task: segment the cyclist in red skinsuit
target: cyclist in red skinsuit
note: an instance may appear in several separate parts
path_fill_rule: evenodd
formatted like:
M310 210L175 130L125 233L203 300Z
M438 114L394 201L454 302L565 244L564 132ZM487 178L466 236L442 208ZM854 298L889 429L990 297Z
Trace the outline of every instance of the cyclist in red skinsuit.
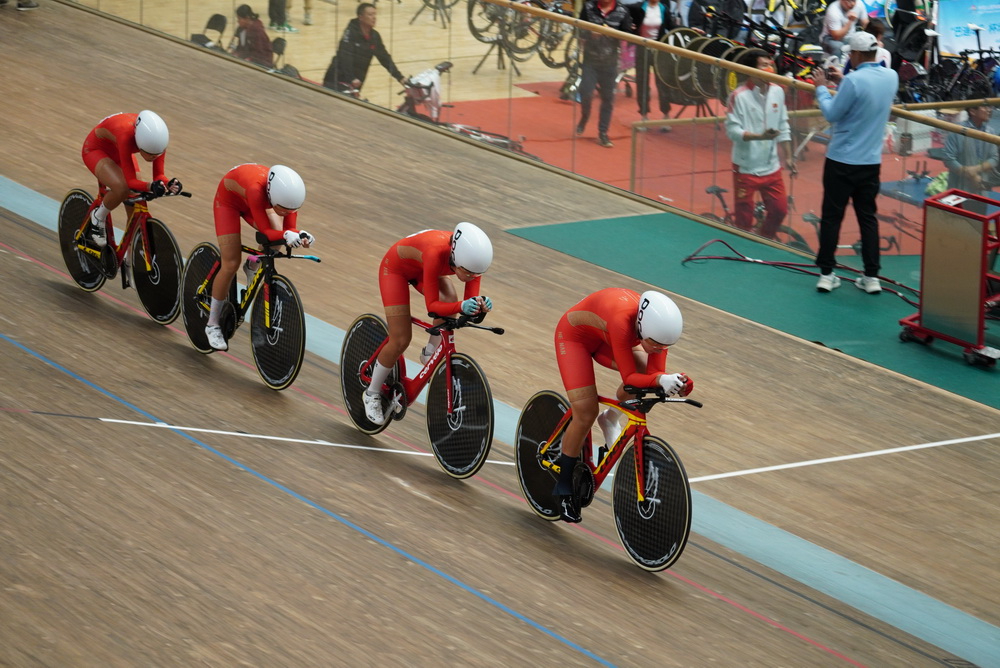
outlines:
M104 195L101 205L93 211L87 235L99 248L106 245L106 220L108 213L118 207L128 196L130 192L151 192L160 197L168 191L175 194L183 190L180 181L175 178L167 181L164 170L165 152L169 139L168 129L160 117L152 111L145 110L139 113L119 113L106 117L88 134L82 149L82 158L87 167L98 179L100 188ZM149 182L137 178L138 162L135 157L136 152L152 165L153 180Z
M618 411L611 407L598 416L599 403L593 360L605 367L618 370L623 380L617 391L618 400L632 397L624 391L624 386L649 387L660 386L669 394L688 395L694 384L685 374L665 374L667 348L679 339L683 325L681 314L672 300L659 292L649 291L640 294L630 289L608 288L590 294L562 315L555 331L556 358L567 395L572 407L573 417L563 436L559 461L561 471L554 493L560 500L561 518L568 522L580 522L580 509L572 493L572 474L586 438L596 419L609 445L619 434Z
M379 285L389 330L389 340L380 353L372 372L372 381L363 398L368 420L381 425L385 420L381 403L380 390L393 366L409 345L412 335L409 286L413 286L424 296L426 311L441 316L451 316L459 313L470 315L491 310L493 302L487 297L479 296L481 276L492 262L492 245L483 231L471 223L458 223L454 231L427 230L405 237L392 246L382 260L379 272ZM424 363L440 343L440 335L431 337L420 356ZM453 284L447 277L454 274L465 285L463 301L458 300Z
M206 332L210 346L216 350L228 350L228 345L220 328L221 309L228 296L228 289L238 269L242 253L241 218L272 241L284 240L289 247L310 247L315 238L307 232L296 230L297 210L305 201L305 186L298 174L286 166L276 165L272 167L256 164L243 164L233 168L224 175L217 189L213 205L215 225L221 257L220 269L213 280L211 307ZM249 280L259 267L248 260L244 266Z

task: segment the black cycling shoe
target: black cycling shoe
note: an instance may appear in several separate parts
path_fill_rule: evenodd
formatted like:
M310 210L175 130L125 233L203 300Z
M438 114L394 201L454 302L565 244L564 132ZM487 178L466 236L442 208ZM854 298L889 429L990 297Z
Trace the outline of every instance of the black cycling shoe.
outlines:
M560 510L560 519L568 523L578 523L582 521L582 516L580 507L573 495L569 494L559 496Z

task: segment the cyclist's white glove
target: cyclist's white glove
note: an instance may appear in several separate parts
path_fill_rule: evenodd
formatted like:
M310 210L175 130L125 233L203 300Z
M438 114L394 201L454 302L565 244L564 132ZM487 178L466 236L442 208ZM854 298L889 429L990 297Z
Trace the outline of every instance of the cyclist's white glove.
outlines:
M664 374L660 375L658 380L659 384L668 396L672 396L676 395L683 396L687 396L693 388L693 383L685 374L679 373L673 374Z
M476 314L480 309L479 297L473 297L463 301L461 305L461 312L465 315L470 316Z
M314 241L314 237L307 232L302 232L291 230L283 232L284 243L291 248L296 248L300 246L304 243L311 246Z

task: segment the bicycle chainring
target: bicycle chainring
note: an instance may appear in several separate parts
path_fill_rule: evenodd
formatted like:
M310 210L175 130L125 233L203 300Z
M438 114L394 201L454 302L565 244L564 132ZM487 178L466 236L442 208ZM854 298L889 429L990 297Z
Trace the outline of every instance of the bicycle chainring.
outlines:
M391 419L397 421L402 419L406 414L408 405L404 389L401 383L395 382L390 385L390 389L389 396L383 399L384 403L383 410L392 410ZM398 405L398 409L394 407Z
M579 460L574 467L572 483L574 496L579 500L580 508L588 507L593 500L595 493L595 480L589 465Z

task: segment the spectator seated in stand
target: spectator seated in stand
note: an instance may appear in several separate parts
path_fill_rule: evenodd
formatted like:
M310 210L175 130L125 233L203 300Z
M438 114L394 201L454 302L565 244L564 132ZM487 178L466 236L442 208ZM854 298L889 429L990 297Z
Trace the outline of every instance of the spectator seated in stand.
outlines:
M257 65L267 68L272 68L273 58L272 44L261 21L247 3L238 7L236 11L238 28L230 46L230 54Z

